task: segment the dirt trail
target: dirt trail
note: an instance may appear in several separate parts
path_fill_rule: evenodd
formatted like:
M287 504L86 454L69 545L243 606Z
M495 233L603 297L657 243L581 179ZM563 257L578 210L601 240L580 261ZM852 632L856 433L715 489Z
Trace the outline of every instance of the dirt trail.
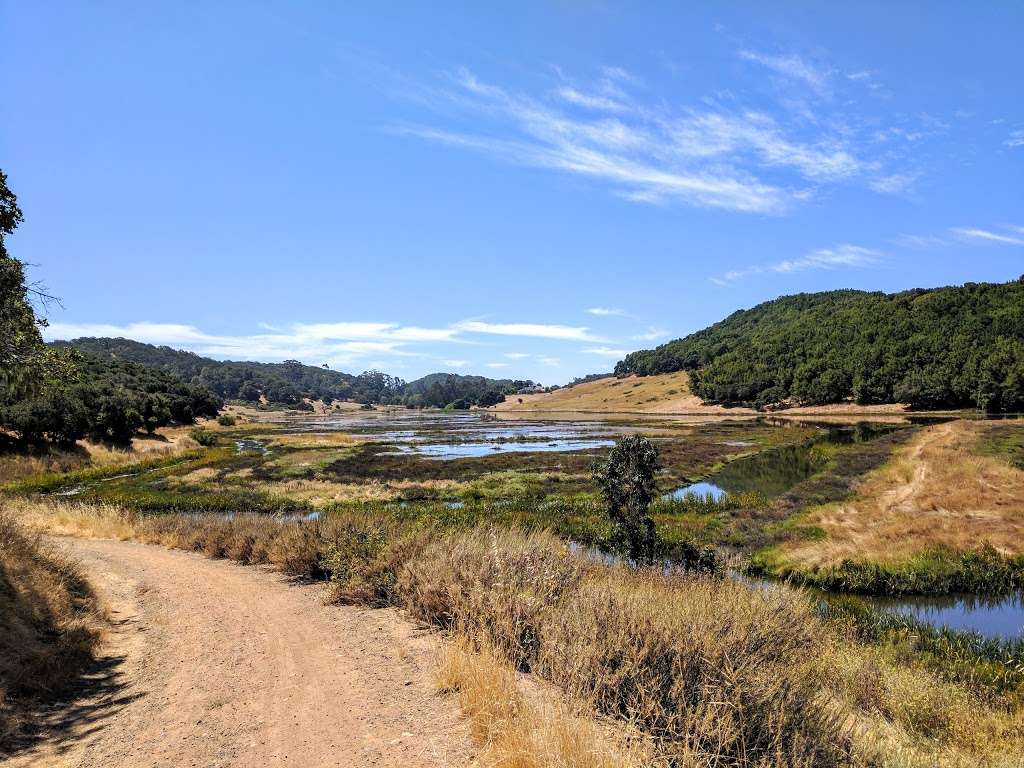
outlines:
M115 624L101 660L78 695L41 716L44 737L32 751L12 757L5 765L98 767L211 766L457 766L471 764L471 747L454 703L436 697L429 682L438 640L392 611L322 605L322 587L289 585L280 575L202 556L129 542L60 539L60 545L73 551L108 604Z

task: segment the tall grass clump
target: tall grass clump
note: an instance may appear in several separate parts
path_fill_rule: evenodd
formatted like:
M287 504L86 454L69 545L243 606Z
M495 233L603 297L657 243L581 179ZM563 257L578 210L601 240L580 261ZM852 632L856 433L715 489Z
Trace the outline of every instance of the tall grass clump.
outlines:
M41 541L40 535L24 527L8 510L0 509L0 753L17 737L24 703L53 693L67 684L91 659L100 636L101 614L97 599L74 562Z
M822 685L814 660L829 640L800 595L780 588L754 592L738 584L707 577L671 577L652 572L629 574L620 570L587 579L546 627L538 663L541 674L576 696L592 702L599 711L642 725L684 763L719 765L823 766L841 764L847 756L847 736L821 695Z
M670 764L659 755L649 742L628 729L613 729L574 709L551 692L535 687L529 692L524 691L515 672L500 655L485 647L475 647L463 640L457 639L444 648L436 674L436 685L441 692L457 695L462 711L468 719L472 736L482 744L483 764L505 768L666 768Z
M539 656L544 628L551 620L553 613L561 608L568 593L577 587L582 573L582 565L557 538L542 532L523 533L495 528L479 527L473 530L430 539L416 557L406 562L399 575L397 590L402 605L416 617L439 626L452 628L503 653L519 669L529 670Z

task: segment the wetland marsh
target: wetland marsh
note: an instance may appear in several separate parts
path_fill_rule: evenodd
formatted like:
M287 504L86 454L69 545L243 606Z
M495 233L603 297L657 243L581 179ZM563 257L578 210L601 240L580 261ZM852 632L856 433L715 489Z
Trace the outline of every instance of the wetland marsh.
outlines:
M606 548L608 527L589 470L618 437L640 433L655 443L661 456L660 493L651 510L660 534L676 552L713 551L724 569L750 573L747 578L788 578L814 586L821 582L822 567L776 568L775 554L829 540L810 512L847 501L870 474L892 463L935 420L814 421L773 417L693 417L563 414L524 418L508 413L423 411L383 409L324 415L252 412L245 423L216 430L219 445L137 466L35 478L21 488L93 502L107 502L148 512L262 513L290 520L315 520L335 512L364 508L403 519L427 519L458 527L487 522L550 530L587 547ZM1016 582L982 595L936 594L936 588L880 588L875 584L822 583L832 592L893 593L858 597L881 611L899 611L933 625L969 630L986 637L1015 637L1024 629L1024 609ZM991 433L1013 449L1017 431L1000 425Z

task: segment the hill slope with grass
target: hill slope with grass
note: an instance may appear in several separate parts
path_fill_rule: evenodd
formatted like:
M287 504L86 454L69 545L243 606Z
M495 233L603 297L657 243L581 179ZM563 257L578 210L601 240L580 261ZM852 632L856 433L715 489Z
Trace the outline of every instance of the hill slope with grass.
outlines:
M690 391L689 374L683 370L677 372L643 377L631 376L620 378L611 375L536 394L511 395L494 408L499 411L528 411L668 413L715 413L725 411L723 407L706 405Z
M1024 410L1024 279L1002 284L970 283L961 286L913 290L892 294L846 290L785 296L736 313L705 329L650 350L635 351L618 363L614 372L620 376L688 372L693 393L707 403L755 406L828 404L854 400L858 405L904 403L921 409L975 407L995 412Z

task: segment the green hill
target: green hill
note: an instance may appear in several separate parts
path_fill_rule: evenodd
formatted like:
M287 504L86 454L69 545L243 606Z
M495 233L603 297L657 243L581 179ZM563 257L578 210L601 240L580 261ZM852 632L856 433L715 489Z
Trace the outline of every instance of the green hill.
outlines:
M71 347L83 353L103 359L135 363L173 375L183 381L206 387L223 398L256 401L262 395L274 403L295 404L306 398L325 401L346 400L378 404L404 404L416 407L430 406L434 407L484 405L499 403L503 396L533 382L441 373L434 373L409 383L378 371L368 371L358 375L303 364L293 360L277 363L220 361L165 346L157 346L122 338L84 338L54 342L53 347Z
M305 365L296 361L276 363L221 361L165 346L157 346L122 338L92 338L84 337L70 341L54 342L54 346L68 346L99 357L137 363L172 374L185 381L206 386L223 398L256 401L263 395L273 403L296 404L305 397L324 400L357 400L363 402L390 402L400 391L404 381L372 370L358 376L321 367Z
M451 405L458 407L468 407L472 405L490 406L502 401L506 395L533 384L530 380L493 379L481 376L433 373L405 385L402 392L403 402L412 406L424 406L445 407Z
M995 412L1024 410L1024 278L1005 284L969 283L962 286L911 290L893 294L844 290L786 296L735 313L708 328L652 349L633 352L615 366L616 375L647 375L685 370L690 373L692 390L706 402L763 406L782 404L828 404L852 399L862 404L903 402L919 408L975 407Z

